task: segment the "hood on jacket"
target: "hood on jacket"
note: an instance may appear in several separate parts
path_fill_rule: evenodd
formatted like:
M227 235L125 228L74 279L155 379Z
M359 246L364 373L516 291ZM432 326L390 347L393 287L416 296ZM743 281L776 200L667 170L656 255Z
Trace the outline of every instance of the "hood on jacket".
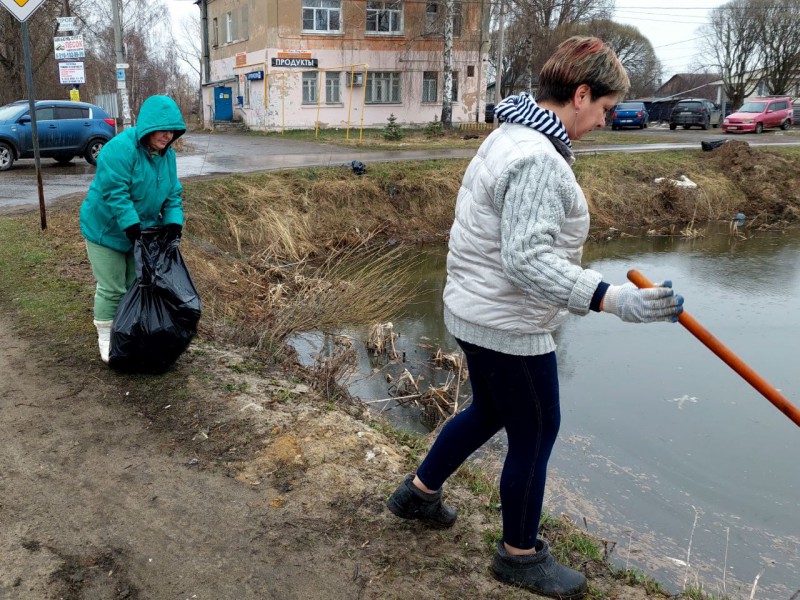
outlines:
M146 99L140 108L136 129L136 138L141 145L145 136L156 131L174 131L174 136L170 145L185 133L186 127L176 102L167 96L155 95Z

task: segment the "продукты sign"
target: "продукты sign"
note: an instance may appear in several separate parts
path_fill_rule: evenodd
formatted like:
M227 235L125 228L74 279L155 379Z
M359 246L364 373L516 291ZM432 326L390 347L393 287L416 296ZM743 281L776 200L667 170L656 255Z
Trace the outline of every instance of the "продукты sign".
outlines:
M318 59L314 58L277 58L273 57L270 64L274 67L289 67L312 68L317 68L318 64Z

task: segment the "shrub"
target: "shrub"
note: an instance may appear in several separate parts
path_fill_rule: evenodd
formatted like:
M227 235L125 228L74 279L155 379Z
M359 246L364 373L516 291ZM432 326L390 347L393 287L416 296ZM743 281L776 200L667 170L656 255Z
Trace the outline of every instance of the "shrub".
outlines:
M438 137L444 135L444 130L442 122L438 120L438 116L435 116L433 121L427 124L424 129L425 135L429 137Z
M400 127L396 122L397 118L396 118L393 113L387 118L388 123L384 128L382 132L383 138L387 140L398 140L402 139L403 135L402 131Z

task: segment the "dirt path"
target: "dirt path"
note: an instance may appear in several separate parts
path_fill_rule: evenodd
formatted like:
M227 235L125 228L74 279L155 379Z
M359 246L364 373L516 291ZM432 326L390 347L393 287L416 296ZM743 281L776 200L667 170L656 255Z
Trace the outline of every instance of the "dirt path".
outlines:
M341 578L325 569L307 568L315 554L299 552L287 561L284 553L277 553L273 530L281 534L284 518L265 504L264 496L224 474L199 469L193 456L174 449L163 435L147 429L147 423L127 405L120 391L90 375L74 372L70 379L55 379L59 369L33 358L37 350L18 336L5 316L0 315L0 526L0 597L39 600L47 598L358 598L358 587L351 577Z

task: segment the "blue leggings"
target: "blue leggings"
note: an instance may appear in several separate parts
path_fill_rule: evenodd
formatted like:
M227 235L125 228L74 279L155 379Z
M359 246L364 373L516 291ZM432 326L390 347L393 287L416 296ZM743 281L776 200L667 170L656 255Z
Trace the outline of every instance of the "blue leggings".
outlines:
M555 352L538 356L514 356L490 350L458 340L465 354L473 392L473 402L444 427L416 473L428 489L438 490L449 476L476 450L502 428L507 431L508 447L500 481L504 542L515 548L532 549L535 545L544 496L547 464L560 426L559 390Z

